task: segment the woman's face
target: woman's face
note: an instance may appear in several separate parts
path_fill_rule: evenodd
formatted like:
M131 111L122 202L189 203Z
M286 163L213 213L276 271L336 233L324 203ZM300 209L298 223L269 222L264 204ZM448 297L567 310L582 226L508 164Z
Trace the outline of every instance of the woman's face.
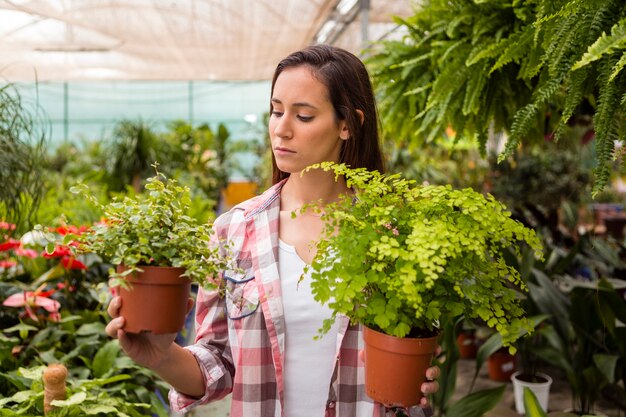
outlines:
M269 129L272 148L278 169L288 173L298 173L311 164L327 161L339 162L341 142L349 137L345 121L337 121L326 86L313 77L310 69L304 66L285 69L278 77L275 83L273 94L271 98L273 109L269 122Z

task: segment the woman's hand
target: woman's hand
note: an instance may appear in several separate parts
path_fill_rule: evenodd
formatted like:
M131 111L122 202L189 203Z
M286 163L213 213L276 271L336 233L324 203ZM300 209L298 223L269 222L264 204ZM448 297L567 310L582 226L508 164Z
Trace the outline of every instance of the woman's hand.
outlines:
M126 354L137 363L142 366L155 370L167 357L176 337L176 333L161 334L157 335L149 332L144 332L136 334L126 333L123 329L125 322L125 318L119 315L122 302L122 298L118 296L113 298L109 305L107 310L109 315L113 318L107 325L105 331L110 337L118 339L121 347ZM190 298L190 307L194 301Z
M420 401L420 406L424 407L428 407L430 405L427 396L433 394L437 392L439 388L438 381L436 380L440 375L440 369L437 365L426 369L426 380L421 386L421 391L424 395Z

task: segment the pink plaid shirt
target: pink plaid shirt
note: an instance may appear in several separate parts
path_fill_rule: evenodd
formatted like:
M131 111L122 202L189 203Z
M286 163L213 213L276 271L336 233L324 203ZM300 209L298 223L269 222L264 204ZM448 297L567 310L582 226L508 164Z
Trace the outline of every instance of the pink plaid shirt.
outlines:
M285 324L278 271L278 243L281 182L259 196L240 204L218 218L215 223L216 238L230 242L230 251L237 261L239 272L223 271L228 286L225 297L215 292L200 289L196 303L196 343L185 348L195 355L206 382L206 393L200 398L192 398L171 389L169 397L172 410L184 412L198 405L222 398L232 392L231 417L283 417L283 374L285 335ZM368 417L385 415L385 409L375 404L365 395L363 365L358 356L359 349L363 349L359 326L351 325L346 317L341 317L337 339L337 358L329 388L326 416L349 417Z

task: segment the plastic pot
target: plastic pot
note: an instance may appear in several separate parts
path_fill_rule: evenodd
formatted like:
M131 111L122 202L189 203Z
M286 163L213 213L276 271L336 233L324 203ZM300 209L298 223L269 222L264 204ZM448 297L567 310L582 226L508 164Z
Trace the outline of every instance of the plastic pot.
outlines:
M120 313L125 319L124 331L131 333L137 333L148 331L155 334L176 333L183 327L187 311L187 304L190 294L190 279L180 276L186 271L182 268L146 266L139 266L144 271L126 276L131 288L118 287L122 302ZM118 267L118 271L123 271L125 267Z
M368 396L381 404L408 407L418 404L422 395L420 388L425 379L426 369L430 367L433 355L438 345L438 336L427 338L398 338L364 327L363 332L363 337L365 344L365 389Z

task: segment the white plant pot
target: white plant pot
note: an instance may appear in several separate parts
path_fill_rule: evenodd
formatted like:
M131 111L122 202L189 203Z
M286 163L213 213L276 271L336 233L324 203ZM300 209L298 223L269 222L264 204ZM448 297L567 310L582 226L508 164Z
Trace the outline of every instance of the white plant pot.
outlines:
M528 387L535 395L541 407L545 411L547 412L550 387L552 383L552 379L549 375L542 373L537 373L537 375L546 379L546 382L534 383L536 382L527 382L516 378L522 373L518 371L512 374L511 379L514 389L516 412L519 414L525 414L525 411L523 395L524 387Z

